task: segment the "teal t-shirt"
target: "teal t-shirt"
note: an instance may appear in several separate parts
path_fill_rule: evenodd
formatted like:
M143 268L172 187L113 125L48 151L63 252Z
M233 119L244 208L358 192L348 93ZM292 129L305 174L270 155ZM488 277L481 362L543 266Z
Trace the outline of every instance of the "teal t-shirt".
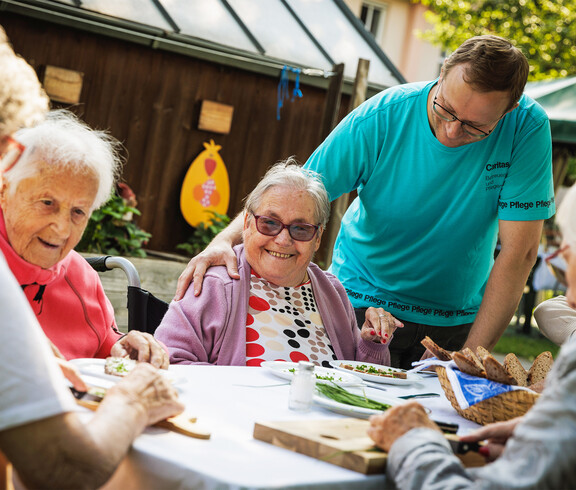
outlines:
M356 189L358 194L344 215L334 249L331 270L344 285L355 307L381 306L403 320L433 325L448 326L472 322L478 310L492 265L498 230L498 220L521 221L547 219L555 213L552 171L550 126L545 112L536 102L524 95L517 108L503 118L488 138L456 148L446 147L437 140L430 129L426 109L428 93L435 82L421 82L393 87L371 98L346 117L311 156L305 166L320 173L332 199Z

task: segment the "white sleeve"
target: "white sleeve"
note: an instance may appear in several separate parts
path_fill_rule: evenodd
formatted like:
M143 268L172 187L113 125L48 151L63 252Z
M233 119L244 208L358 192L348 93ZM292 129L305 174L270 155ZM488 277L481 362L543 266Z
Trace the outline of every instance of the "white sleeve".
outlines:
M26 298L0 252L0 430L21 425L69 411L75 410L76 405L67 387L67 383L55 361L47 339L37 321Z

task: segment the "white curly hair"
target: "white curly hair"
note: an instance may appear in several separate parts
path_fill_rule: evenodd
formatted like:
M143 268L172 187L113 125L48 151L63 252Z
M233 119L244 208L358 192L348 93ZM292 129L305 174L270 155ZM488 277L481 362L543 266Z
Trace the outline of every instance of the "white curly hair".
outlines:
M34 69L22 58L14 53L1 26L0 27L0 137L8 136L20 128L32 125L41 120L49 107L49 100L41 86Z

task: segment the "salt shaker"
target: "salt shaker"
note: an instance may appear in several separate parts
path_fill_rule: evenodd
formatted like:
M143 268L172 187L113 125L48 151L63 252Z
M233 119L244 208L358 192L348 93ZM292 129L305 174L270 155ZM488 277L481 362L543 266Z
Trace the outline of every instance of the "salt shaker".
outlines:
M315 389L316 378L314 372L314 364L306 361L300 361L297 367L292 380L290 388L289 401L289 408L298 411L306 411L310 409Z

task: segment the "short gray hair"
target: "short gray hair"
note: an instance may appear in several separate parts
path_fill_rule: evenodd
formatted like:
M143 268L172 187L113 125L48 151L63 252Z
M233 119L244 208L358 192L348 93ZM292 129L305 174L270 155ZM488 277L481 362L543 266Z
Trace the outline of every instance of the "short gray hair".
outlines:
M264 194L273 187L287 187L296 190L306 191L314 201L315 205L315 224L325 226L329 219L330 213L330 201L320 175L312 170L305 169L296 161L294 157L290 157L285 160L277 163L271 167L246 199L244 209L245 213L252 213L259 207L262 202Z
M5 35L4 31L0 26L0 137L8 136L19 129L33 124L42 119L49 106L49 100L41 86L34 69L22 58L14 53Z
M26 148L16 165L4 174L4 180L12 184L11 193L15 191L20 181L33 176L38 170L38 162L42 161L49 165L68 171L79 173L92 171L98 180L98 190L91 211L100 207L109 199L122 166L122 161L119 156L120 143L106 132L94 130L80 120L71 112L64 110L48 112L46 119L33 127L20 130L15 135L15 139L23 144Z

